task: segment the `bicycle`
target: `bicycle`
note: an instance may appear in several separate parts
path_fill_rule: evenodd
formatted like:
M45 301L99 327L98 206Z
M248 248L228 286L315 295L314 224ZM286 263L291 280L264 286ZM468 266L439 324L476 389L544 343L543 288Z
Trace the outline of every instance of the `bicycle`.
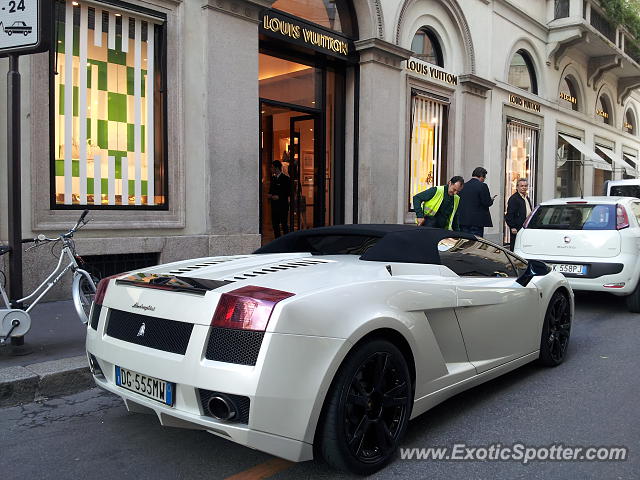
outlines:
M78 267L82 260L76 253L73 237L76 232L89 222L85 220L88 210L84 210L74 227L67 232L54 238L49 238L42 234L33 239L23 239L22 244L35 243L25 250L31 250L46 244L52 244L52 250L60 241L62 246L57 265L53 271L30 295L15 301L15 305L11 304L5 289L4 282L0 282L0 294L5 307L0 309L0 344L4 344L11 338L23 337L31 328L31 320L30 312L39 302L60 280L69 271L73 273L72 294L75 308L81 321L86 325L89 320L91 306L96 292L96 284L90 273ZM9 246L1 245L0 250L0 257L12 250ZM23 303L29 303L28 308L12 308ZM6 280L4 273L0 272L4 278Z

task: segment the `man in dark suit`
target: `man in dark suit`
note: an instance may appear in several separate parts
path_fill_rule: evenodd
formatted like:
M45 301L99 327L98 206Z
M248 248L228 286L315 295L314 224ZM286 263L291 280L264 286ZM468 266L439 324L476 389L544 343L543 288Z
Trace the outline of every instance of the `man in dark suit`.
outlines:
M271 201L271 216L274 235L277 239L281 234L281 225L283 234L289 233L288 222L289 200L291 192L291 182L289 177L282 172L282 163L278 160L272 161L273 174L269 188L268 197Z
M528 181L524 178L520 178L517 183L516 188L517 191L509 198L507 205L507 211L505 216L505 220L510 230L510 248L513 252L517 233L522 227L526 219L532 210L532 204L527 194L528 190Z
M461 231L482 237L484 234L484 227L492 227L492 221L489 208L493 203L495 196L491 196L487 185L484 183L487 175L487 170L482 167L476 167L472 173L472 178L465 183L464 190L460 193L459 222Z

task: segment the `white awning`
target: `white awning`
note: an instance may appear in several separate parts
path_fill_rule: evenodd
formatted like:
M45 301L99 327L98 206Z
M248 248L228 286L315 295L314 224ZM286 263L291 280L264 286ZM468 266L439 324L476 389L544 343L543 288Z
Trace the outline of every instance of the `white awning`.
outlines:
M565 140L584 155L586 160L591 161L594 167L599 169L612 171L612 169L610 164L601 157L594 151L581 141L573 137L567 136L568 135L559 134L559 136ZM567 159L567 161L582 161L579 159Z
M637 163L637 158L627 154L623 154L624 157L626 161L631 162L631 164L632 165L626 164L629 165L630 169L627 173L628 175L632 175L636 177L638 177Z
M622 158L606 147L598 146L599 149L619 167L624 169L626 174L631 175L635 175L635 169L622 159Z

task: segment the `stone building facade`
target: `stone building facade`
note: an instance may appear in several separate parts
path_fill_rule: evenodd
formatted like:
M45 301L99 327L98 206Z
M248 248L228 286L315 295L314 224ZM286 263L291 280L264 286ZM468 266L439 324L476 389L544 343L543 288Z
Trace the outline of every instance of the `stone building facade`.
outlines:
M77 251L91 260L101 274L134 267L135 261L168 262L190 257L249 252L273 238L270 193L272 161L279 160L292 181L287 224L294 229L341 223L412 223L411 195L458 174L468 178L477 165L488 169L487 185L497 198L491 210L494 226L485 232L489 240L508 241L503 222L505 204L519 177L528 177L535 202L561 196L600 193L606 179L637 177L640 144L637 124L640 111L640 50L628 31L610 24L597 0L213 0L57 0L53 51L21 58L22 89L23 237L65 231L87 207L92 220L77 237ZM25 289L30 287L46 256L25 257ZM0 152L6 151L6 116L0 111ZM6 75L0 75L0 104L6 104ZM0 205L6 212L6 184L0 184ZM6 221L0 223L0 238L8 238ZM0 71L7 71L9 61L1 59ZM6 179L6 162L1 162L0 173Z

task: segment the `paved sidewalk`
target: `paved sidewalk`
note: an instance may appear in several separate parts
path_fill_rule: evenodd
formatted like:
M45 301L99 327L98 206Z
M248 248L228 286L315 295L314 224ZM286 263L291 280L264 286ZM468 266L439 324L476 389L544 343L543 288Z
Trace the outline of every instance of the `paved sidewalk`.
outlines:
M24 347L0 346L0 406L18 405L43 398L69 394L83 390L94 384L88 368L85 353L85 327L78 318L72 300L38 304L31 313L32 323L31 328L25 337Z

